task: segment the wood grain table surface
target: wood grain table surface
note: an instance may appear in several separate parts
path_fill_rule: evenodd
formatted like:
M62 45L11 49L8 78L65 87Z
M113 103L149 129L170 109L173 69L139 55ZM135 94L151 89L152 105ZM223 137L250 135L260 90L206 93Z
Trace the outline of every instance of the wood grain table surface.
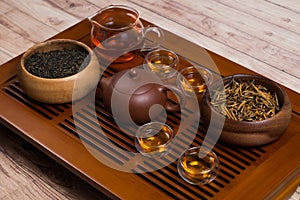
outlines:
M140 12L141 17L159 26L188 40L273 80L295 91L300 93L300 6L299 0L247 0L243 1L231 0L134 0L8 0L0 0L0 65L22 53L35 44L45 40L62 31L96 12L103 7L112 4L124 4L135 8ZM103 195L40 152L3 126L0 126L0 199L106 199ZM290 199L299 199L300 194L296 192Z

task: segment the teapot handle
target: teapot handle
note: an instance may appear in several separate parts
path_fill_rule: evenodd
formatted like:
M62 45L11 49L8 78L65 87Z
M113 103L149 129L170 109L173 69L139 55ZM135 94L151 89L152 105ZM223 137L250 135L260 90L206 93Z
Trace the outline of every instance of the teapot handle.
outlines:
M171 85L164 85L166 86L161 86L160 91L166 93L167 95L167 91L171 91L175 93L178 96L181 103L181 105L185 105L186 101L185 96L184 98L184 94L178 87ZM165 106L166 110L171 112L175 112L180 110L180 103L175 104L175 105L168 103Z

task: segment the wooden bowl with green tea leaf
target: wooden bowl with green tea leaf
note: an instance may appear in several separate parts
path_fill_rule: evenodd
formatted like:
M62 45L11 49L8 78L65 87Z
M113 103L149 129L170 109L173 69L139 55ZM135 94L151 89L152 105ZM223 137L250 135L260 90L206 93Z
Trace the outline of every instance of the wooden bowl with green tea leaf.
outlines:
M207 129L211 129L211 131L218 131L215 127L219 128L222 124L224 122L223 128L220 136L219 141L228 144L246 147L264 145L274 141L280 137L287 128L291 118L291 103L285 91L277 84L271 80L260 76L245 74L238 74L225 77L214 82L208 89L203 98L200 110L201 112L201 118Z
M98 60L91 48L81 42L69 39L54 39L34 45L22 55L18 72L18 79L22 89L28 96L35 100L43 103L56 104L66 103L77 100L85 96L96 87L100 77L100 68ZM76 91L75 95L72 94ZM80 79L80 84L78 83Z

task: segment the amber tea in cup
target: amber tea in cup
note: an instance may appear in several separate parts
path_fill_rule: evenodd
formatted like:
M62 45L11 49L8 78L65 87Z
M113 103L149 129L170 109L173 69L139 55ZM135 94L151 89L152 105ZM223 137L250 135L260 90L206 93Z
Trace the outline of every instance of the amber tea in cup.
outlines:
M144 154L143 155L151 157L156 156L162 156L167 154L171 149L171 145L173 137L173 131L171 127L166 124L158 122L150 122L139 127L137 131L135 142L136 147L140 153Z
M92 25L91 34L91 40L95 51L98 56L100 61L109 62L120 63L129 61L133 59L138 53L144 49L153 49L158 47L161 39L163 39L163 34L162 30L157 27L144 27L140 19L138 11L134 9L127 6L119 5L112 5L102 9L97 13L93 16L89 17L89 19ZM150 44L146 45L145 40L147 32L154 32L157 36L157 40Z
M215 179L218 173L219 169L219 161L217 155L212 151L206 151L202 152L200 151L200 147L193 147L182 153L178 161L178 165L177 168L180 175L185 181L191 184L199 185L200 184L206 184L210 182Z
M151 71L157 75L161 80L165 81L171 78L176 74L179 67L179 59L176 53L170 50L164 49L158 49L150 52L146 55L144 64L144 68L149 71Z
M191 66L189 67L183 68L178 75L178 83L187 94L189 94L194 93L197 97L197 95L202 94L206 91L207 87L212 81L213 76L211 71L203 67L199 66Z

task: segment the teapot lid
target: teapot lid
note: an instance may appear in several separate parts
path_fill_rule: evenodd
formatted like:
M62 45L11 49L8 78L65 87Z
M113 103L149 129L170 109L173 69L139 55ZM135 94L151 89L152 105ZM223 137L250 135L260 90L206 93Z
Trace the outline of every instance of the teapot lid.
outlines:
M141 69L132 68L132 69L121 71L115 74L113 78L112 83L113 88L120 92L124 94L142 94L148 91L153 88L155 82L156 83L160 83L152 79L156 77L152 73L145 70Z

